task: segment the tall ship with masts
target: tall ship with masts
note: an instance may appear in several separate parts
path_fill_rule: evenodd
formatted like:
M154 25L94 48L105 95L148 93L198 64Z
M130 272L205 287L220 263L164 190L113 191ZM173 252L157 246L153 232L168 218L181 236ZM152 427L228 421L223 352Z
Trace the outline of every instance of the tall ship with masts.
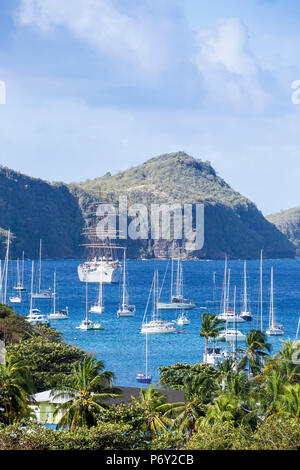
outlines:
M83 234L88 238L88 242L83 244L89 251L89 255L88 260L78 266L78 275L81 282L104 284L110 284L119 283L122 269L118 257L118 252L122 247L113 242L117 237L117 229L110 226L110 217L116 217L116 212L110 213L111 204L102 201L90 203L88 215L91 217L91 225L87 228Z

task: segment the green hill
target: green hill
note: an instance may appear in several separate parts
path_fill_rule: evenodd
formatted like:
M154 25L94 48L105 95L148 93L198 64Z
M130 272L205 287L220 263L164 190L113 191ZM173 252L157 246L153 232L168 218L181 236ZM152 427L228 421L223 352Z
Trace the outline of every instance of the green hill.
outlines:
M235 191L218 175L209 163L194 158L181 151L152 158L141 165L112 175L108 173L101 177L77 184L50 183L23 175L4 167L0 167L0 258L4 257L7 231L10 227L12 234L12 257L20 257L23 249L27 257L36 258L38 254L39 238L43 238L43 254L45 258L77 258L83 256L81 233L88 222L88 205L95 199L99 199L99 188L109 201L117 202L119 195L127 194L129 204L136 203L170 203L174 202L187 203L205 203L205 245L201 251L183 254L190 258L223 258L226 252L231 258L257 258L262 247L266 257L294 257L296 248L274 225L267 221L253 203ZM132 240L128 239L128 255L133 258L145 257L168 257L171 253L171 242L166 240L152 241Z
M0 167L0 258L4 257L7 230L10 228L12 235L12 257L20 257L23 249L28 257L37 259L39 248L39 238L43 238L43 257L48 258L72 258L80 256L81 231L84 223L82 213L76 197L71 194L67 186L61 183L51 184L44 181L26 176L4 167Z
M296 207L298 208L294 208L274 214L268 216L267 219L277 227L290 241L292 243L296 246L297 251L297 255L300 255L300 207Z
M183 152L177 152L152 158L144 163L125 171L121 171L114 175L108 173L101 177L72 186L71 191L80 189L85 192L93 193L95 197L99 197L99 187L102 193L109 195L109 199L117 201L119 194L127 194L129 203L170 203L174 202L187 203L205 203L205 244L203 250L188 255L199 258L223 258L225 253L234 258L257 258L262 247L266 257L293 257L295 253L295 248L279 230L266 220L262 214L253 203L235 191L221 178L217 175L210 163L192 157ZM154 243L130 242L130 249L131 255L151 256L160 256L165 257L170 255L170 242L160 241Z

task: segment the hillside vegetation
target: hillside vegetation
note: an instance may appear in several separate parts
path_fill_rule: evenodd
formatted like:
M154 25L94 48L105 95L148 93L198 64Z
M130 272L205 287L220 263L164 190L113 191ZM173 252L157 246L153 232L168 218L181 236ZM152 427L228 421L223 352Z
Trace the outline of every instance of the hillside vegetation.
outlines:
M295 246L273 224L266 220L262 214L252 202L231 188L215 171L210 163L192 157L182 152L163 155L153 158L140 165L112 175L108 173L101 177L76 184L50 183L23 175L4 167L0 167L0 259L4 257L6 245L7 232L10 227L12 235L12 247L11 254L13 258L20 257L24 249L26 257L38 258L39 238L43 238L43 257L48 258L79 258L85 256L82 247L82 232L88 221L89 204L100 197L117 203L120 195L127 195L129 205L133 203L145 203L148 207L153 203L205 203L205 243L202 251L182 252L185 258L208 258L223 259L226 252L230 258L257 258L262 248L266 257L274 258L295 257ZM127 240L128 256L132 258L149 257L169 257L171 253L172 240Z
M163 155L153 158L140 165L118 173L114 175L108 173L101 177L78 184L77 188L92 193L98 198L100 187L102 194L108 194L108 198L116 202L120 194L127 195L129 203L144 203L148 206L152 203L205 203L205 246L200 252L186 253L188 257L207 258L223 258L226 253L233 258L257 258L262 247L267 257L293 257L295 253L295 248L277 228L266 220L262 214L252 202L234 190L220 177L216 173L210 163L192 157L183 152L178 152ZM154 243L135 243L135 251L138 246L140 256L148 256L165 257L170 256L171 248L171 243L162 240Z
M278 229L285 235L286 235L290 242L294 244L297 250L297 255L300 255L300 207L296 207L285 211L281 211L280 213L270 215L266 218L272 223L275 224Z

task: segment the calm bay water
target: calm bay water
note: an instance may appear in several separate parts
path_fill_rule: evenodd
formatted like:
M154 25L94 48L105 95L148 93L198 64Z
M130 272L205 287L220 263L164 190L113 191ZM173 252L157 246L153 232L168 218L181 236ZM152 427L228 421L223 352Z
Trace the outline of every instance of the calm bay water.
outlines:
M47 260L43 262L42 288L52 287L54 268L57 273L57 308L69 307L70 317L68 321L51 321L51 325L60 331L65 341L96 355L99 360L103 360L106 369L114 371L117 385L136 386L136 372L144 372L145 354L145 336L139 333L152 280L154 269L158 269L161 283L168 261L128 261L129 287L130 302L136 305L135 317L118 319L116 313L118 308L120 288L118 285L104 285L105 312L101 315L89 314L90 319L100 322L104 329L100 331L83 331L76 329L85 315L85 286L79 282L77 274L78 260L58 261ZM201 315L204 311L215 313L219 308L224 272L224 261L188 261L183 263L184 281L184 296L196 302L196 308L189 312L191 324L180 328L185 330L187 334L149 335L149 365L154 383L159 380L157 367L178 362L194 363L203 361L204 339L199 336L201 321ZM264 312L264 331L268 324L270 280L270 268L274 265L274 283L275 315L277 321L283 322L285 329L284 339L295 337L300 311L300 260L264 260L263 284ZM257 326L257 311L259 288L259 261L247 262L249 296L251 301L251 309L254 317L253 321L237 325L241 331L246 332ZM243 261L229 261L231 272L231 301L233 297L233 285L237 286L237 308L239 312L242 299L243 275ZM13 304L14 310L26 316L29 310L29 296L26 292L22 304ZM35 305L45 314L51 311L50 300L35 300ZM10 294L16 279L16 262L10 262ZM170 283L170 269L167 274L161 300L168 300ZM25 265L25 284L30 291L31 262L27 261ZM97 286L89 283L89 304L94 303L97 297ZM216 272L216 281L218 305L213 300L213 272ZM163 319L172 320L176 318L176 312L161 311ZM274 354L280 345L280 338L269 338Z

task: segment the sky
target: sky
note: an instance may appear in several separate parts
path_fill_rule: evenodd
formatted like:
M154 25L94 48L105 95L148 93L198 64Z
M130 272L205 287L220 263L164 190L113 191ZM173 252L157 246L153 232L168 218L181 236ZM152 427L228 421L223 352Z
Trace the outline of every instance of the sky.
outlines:
M300 205L299 187L300 175L300 105L292 101L292 83L300 79L300 0L175 0L0 0L0 79L6 88L6 104L0 104L0 163L23 173L50 181L76 182L101 176L108 171L113 173L141 163L157 155L182 150L195 157L210 161L216 170L233 188L252 200L265 215Z

